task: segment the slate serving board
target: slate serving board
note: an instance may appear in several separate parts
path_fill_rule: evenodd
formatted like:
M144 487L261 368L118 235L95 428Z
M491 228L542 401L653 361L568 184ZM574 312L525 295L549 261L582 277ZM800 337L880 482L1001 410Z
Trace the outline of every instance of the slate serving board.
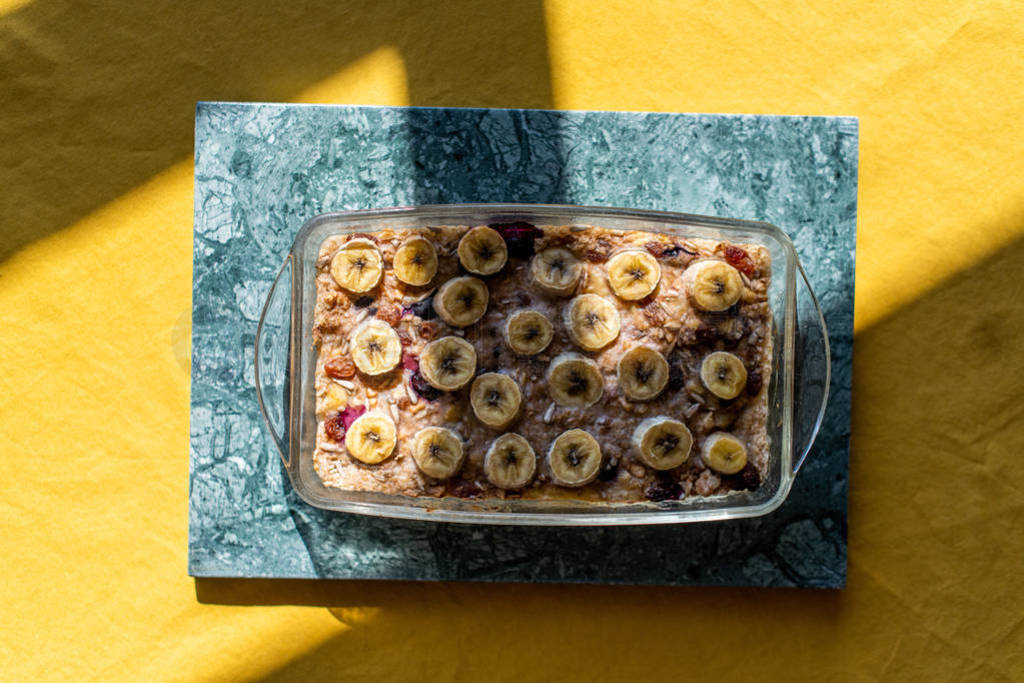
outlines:
M842 587L845 577L858 137L858 120L851 118L200 103L196 110L192 368L190 437L189 574L196 576L407 579ZM324 211L455 202L519 202L622 206L769 221L789 232L824 309L834 354L831 398L820 435L784 506L767 517L729 522L654 527L554 528L475 526L377 519L324 511L305 505L292 491L257 407L253 371L254 336L261 305L298 229L309 218Z

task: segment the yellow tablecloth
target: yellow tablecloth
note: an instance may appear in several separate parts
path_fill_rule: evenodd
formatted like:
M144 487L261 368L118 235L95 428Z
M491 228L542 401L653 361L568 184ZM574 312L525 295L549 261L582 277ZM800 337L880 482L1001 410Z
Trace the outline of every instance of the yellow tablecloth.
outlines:
M1024 341L1024 134L1024 21L1015 2L826 3L747 2L475 2L245 3L183 1L156 12L150 2L0 0L0 455L3 461L0 679L217 679L337 676L356 680L705 679L1024 679ZM862 119L848 588L843 592L340 582L195 582L186 575L192 113L199 99L856 115Z

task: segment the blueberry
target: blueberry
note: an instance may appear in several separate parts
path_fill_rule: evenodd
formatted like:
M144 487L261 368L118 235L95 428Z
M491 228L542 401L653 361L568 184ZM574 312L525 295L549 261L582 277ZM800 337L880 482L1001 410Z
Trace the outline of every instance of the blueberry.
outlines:
M428 401L433 401L438 399L442 394L442 392L428 383L417 370L410 378L410 383L417 395Z
M667 388L672 391L677 391L681 389L685 386L685 374L683 370L682 363L678 357L675 357L670 360L670 366L669 377L667 383Z
M741 472L741 477L745 487L753 492L759 488L761 481L758 471L753 467L749 465Z
M453 496L461 498L471 498L479 496L483 492L477 483L470 480L459 479L450 481L448 485L448 493Z
M430 320L436 318L436 312L433 306L433 295L423 300L413 303L408 309L409 311L423 320Z
M736 489L746 489L752 491L757 490L761 483L761 479L757 469L749 461L742 470L738 473L729 477L725 478L732 487Z
M695 332L696 340L700 343L712 343L717 340L719 333L718 328L714 325L702 322Z
M682 488L677 482L665 479L658 479L645 490L645 496L650 500L656 502L679 499L682 495Z
M618 462L611 460L609 460L600 471L597 478L601 481L606 482L615 480L617 478L619 467Z
M748 378L746 386L747 393L755 397L761 390L763 385L763 379L759 370L753 370L748 374Z
M531 223L519 222L490 224L489 226L500 234L505 241L509 256L514 258L527 259L533 255L535 250L534 245L536 238L543 236L543 232Z

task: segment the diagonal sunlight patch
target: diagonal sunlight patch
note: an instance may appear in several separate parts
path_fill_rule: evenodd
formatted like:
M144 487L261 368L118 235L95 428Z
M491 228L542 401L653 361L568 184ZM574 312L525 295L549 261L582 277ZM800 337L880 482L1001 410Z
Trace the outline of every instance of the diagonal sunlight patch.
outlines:
M130 317L140 323L124 306L109 307L111 302L136 299L149 310L152 293L167 299L167 285L178 284L173 312L165 306L151 307L160 319L144 320L160 325L162 344L145 344L151 355L159 350L172 361L176 371L153 378L160 384L170 378L187 378L189 367L190 312L188 303L192 214L192 159L178 163L64 229L23 247L0 266L0 308L24 312L11 318L17 322L0 328L0 340L15 353L28 375L39 374L30 382L15 386L12 373L0 374L0 388L6 387L0 406L21 404L19 410L28 411L33 404L20 401L18 396L42 387L62 376L74 376L81 368L79 354L66 353L49 361L46 372L33 373L39 363L32 363L33 338L61 339L70 319L81 319L80 333L92 332L94 340L102 337L112 318ZM409 103L404 62L394 47L382 47L302 92L292 101L366 103L401 106ZM120 345L113 344L106 368L118 366ZM151 259L154 250L175 258ZM40 280L51 283L46 289L36 286ZM88 360L92 363L101 359L94 354Z
M0 0L0 17L11 13L33 2L33 0Z
M187 544L188 421L193 203L193 161L188 157L64 228L23 246L0 263L0 349L0 409L6 429L0 431L0 461L20 475L0 482L0 500L4 501L3 535L10 547L31 548L7 566L9 580L0 584L0 601L18 614L36 611L41 576L84 586L105 586L110 580L110 566L148 566L148 570L119 573L118 595L148 597L125 607L137 632L137 644L120 643L119 648L135 648L132 659L157 672L174 670L176 650L148 647L181 623L196 622L196 634L214 628L221 636L204 654L211 670L257 675L348 628L320 609L221 610L216 613L188 598L195 586L183 572L180 556ZM404 65L394 48L381 48L298 94L296 101L408 104ZM80 600L51 616L36 636L51 645L54 661L80 661L86 630L95 621L95 601ZM58 537L75 539L80 554L69 561L67 545L39 541L38 510L73 509L73 514L57 515L47 531ZM269 643L274 652L239 663L236 654L254 642ZM55 471L54 462L73 462L68 470ZM305 633L300 643L285 636L297 631ZM195 648L202 649L213 640L196 638ZM59 428L53 428L55 406L60 409ZM139 533L139 520L146 520L146 534ZM159 605L179 605L179 610L159 609Z
M1024 177L1019 172L1019 142L1024 130L1017 93L1024 87L1024 70L1007 57L1022 38L1021 22L1008 22L1001 6L945 3L941 10L927 3L915 8L875 5L870 13L841 3L824 8L767 0L718 3L644 3L641 11L595 13L584 3L548 0L545 4L554 103L557 108L811 115L855 115L860 117L860 150L855 331L859 332L928 292L947 278L986 259L1024 235L1024 223L1015 212L1024 190ZM696 59L693 55L714 55L714 59Z
M407 106L410 102L405 64L399 51L391 46L382 46L333 75L316 83L302 91L289 101L304 103L327 103L368 104L394 106Z
M382 608L374 607L357 607L341 607L329 608L329 612L340 622L349 627L354 627L364 623L378 616Z

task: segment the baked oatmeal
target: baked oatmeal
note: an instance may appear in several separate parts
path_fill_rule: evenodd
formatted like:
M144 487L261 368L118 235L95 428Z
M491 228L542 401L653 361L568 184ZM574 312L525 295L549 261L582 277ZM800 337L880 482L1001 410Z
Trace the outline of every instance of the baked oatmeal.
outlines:
M313 337L319 353L314 377L318 425L314 467L326 487L432 497L564 499L626 503L712 495L759 486L768 466L767 389L772 357L772 319L768 296L771 260L765 247L591 226L540 226L512 223L486 226L448 226L332 236L323 242L317 262L317 297Z

